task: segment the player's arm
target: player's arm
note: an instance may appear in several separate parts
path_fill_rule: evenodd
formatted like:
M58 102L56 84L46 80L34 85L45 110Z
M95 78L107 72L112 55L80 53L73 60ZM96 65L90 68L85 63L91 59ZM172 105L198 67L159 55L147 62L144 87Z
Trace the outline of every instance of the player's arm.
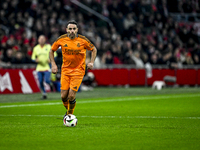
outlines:
M33 62L40 64L41 64L41 61L39 61L37 54L36 50L37 51L36 47L35 49L34 47L33 52L31 58Z
M54 55L54 51L51 49L49 53L49 56L52 68L51 67L52 73L56 74L58 72L58 68L55 62Z
M31 58L32 61L35 62L36 62L36 51L34 47L33 52Z
M91 55L91 59L90 63L87 64L87 68L90 69L92 69L94 64L95 59L97 54L97 50L95 46L94 47L92 50Z

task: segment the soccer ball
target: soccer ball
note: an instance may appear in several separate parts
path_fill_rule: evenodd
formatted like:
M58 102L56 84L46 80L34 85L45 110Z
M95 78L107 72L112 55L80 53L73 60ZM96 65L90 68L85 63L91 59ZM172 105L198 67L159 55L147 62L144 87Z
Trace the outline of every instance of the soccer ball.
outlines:
M63 122L65 126L70 127L75 127L77 124L78 120L75 115L69 114L70 115L66 115L63 119Z

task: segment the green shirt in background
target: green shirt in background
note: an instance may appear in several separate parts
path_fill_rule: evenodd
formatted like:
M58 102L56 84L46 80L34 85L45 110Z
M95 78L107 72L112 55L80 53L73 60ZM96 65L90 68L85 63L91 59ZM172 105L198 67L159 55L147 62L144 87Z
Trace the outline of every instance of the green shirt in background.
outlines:
M49 44L45 44L42 48L41 45L37 44L39 45L37 45L34 47L31 59L35 61L38 58L39 61L36 68L36 71L46 71L50 70L49 59L49 54L51 47L51 45ZM57 55L57 53L54 53L55 58Z

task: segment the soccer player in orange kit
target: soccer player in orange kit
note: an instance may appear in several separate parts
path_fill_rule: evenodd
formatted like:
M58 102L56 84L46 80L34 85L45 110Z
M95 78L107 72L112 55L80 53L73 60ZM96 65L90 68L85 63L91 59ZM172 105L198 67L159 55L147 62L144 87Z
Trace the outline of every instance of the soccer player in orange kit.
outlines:
M77 22L73 20L67 23L67 26L66 30L67 34L61 35L53 44L50 51L49 55L52 67L52 73L56 74L58 70L57 66L54 59L54 53L60 46L62 50L62 55L63 59L61 75L61 96L63 104L67 110L66 114L65 115L69 114L73 114L76 104L76 94L82 82L82 80L85 74L86 62L85 64L86 54L86 50L92 51L91 52L91 58L90 63L86 64L88 69L92 69L96 57L97 51L96 47L84 36L76 33L78 33L78 29Z

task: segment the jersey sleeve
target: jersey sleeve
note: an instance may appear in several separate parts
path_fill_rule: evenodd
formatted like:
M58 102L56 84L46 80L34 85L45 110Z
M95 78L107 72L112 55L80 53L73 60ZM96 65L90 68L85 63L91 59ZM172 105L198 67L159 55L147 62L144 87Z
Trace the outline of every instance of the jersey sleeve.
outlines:
M59 40L55 41L51 47L51 48L53 51L57 51L58 47L59 49L60 43L59 45L58 41Z
M92 51L94 47L94 46L86 37L85 40L85 48L88 50Z

